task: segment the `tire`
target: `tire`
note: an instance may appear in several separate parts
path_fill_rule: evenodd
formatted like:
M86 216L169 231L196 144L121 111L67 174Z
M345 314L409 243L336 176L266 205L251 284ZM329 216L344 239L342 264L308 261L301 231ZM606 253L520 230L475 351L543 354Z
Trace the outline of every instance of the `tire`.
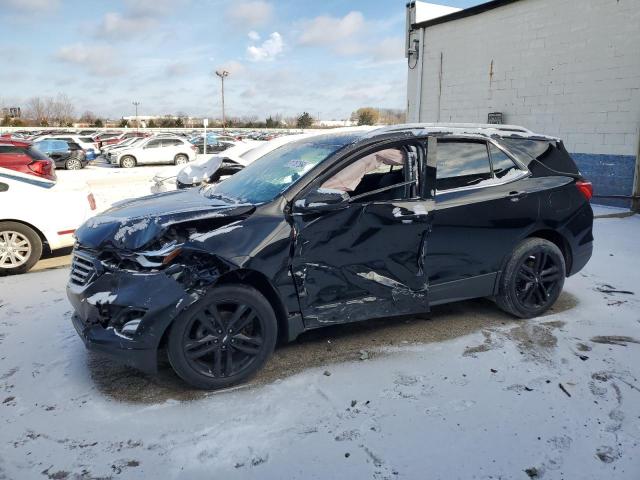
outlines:
M566 275L566 267L563 254L557 246L549 241L539 238L530 238L521 242L515 249L507 263L499 282L499 293L495 299L498 306L506 312L520 318L530 318L538 316L547 311L556 301L561 293Z
M244 382L256 373L266 362L274 350L277 337L277 322L275 314L268 300L260 293L250 286L234 284L215 287L188 309L179 315L172 324L168 340L168 357L173 369L185 382L199 389L211 390L223 388Z
M80 160L76 158L71 158L66 161L65 165L65 169L70 170L78 170L82 169L82 164Z
M129 155L128 155L121 158L119 164L120 162L120 167L125 168L132 168L136 166L137 162L135 158Z
M21 223L15 222L0 222L0 275L13 274L19 274L27 272L37 263L41 256L43 247L42 242L38 234L31 228Z
M174 164L177 165L183 165L188 163L189 161L189 157L183 154L179 154L175 156L174 160Z

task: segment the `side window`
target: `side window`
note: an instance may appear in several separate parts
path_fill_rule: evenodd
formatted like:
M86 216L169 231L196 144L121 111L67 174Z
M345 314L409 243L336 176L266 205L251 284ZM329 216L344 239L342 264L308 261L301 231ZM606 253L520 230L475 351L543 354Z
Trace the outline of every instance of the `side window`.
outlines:
M18 147L11 145L0 145L0 155L6 154L10 154L14 155L19 154L24 154L24 151Z
M517 175L520 171L509 157L501 150L492 144L489 144L492 165L494 174L497 179L506 179L513 175Z
M50 147L50 141L48 140L43 140L45 141L38 142L33 145L41 152L48 152L51 150Z
M491 168L487 146L485 142L445 140L439 140L437 146L437 164L436 187L440 191L476 185L481 182L492 178Z
M167 146L175 146L182 145L182 143L180 140L176 139L165 139L162 141L162 145L166 147Z
M407 187L403 184L406 180L406 170L409 159L414 162L418 155L415 147L400 147L384 149L367 155L357 160L344 168L332 177L323 183L321 188L339 190L346 193L352 198L372 193L366 197L366 201L377 200L389 200L406 198ZM371 193L381 189L386 189L381 192Z
M58 140L54 140L52 141L51 142L51 150L57 152L62 152L68 150L68 145L66 142Z
M147 143L148 144L144 147L147 148L156 148L161 146L162 142L162 140L156 139L158 140L153 140Z

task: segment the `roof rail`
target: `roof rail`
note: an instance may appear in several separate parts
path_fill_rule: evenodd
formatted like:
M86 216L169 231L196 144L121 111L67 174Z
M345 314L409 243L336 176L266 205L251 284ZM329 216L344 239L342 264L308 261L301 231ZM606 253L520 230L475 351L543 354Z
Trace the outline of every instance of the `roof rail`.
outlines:
M377 134L385 132L390 132L398 130L404 130L430 128L448 128L471 129L480 129L495 130L507 132L515 132L533 135L535 133L524 127L516 125L500 124L463 123L442 123L414 123L394 125L387 126L376 129L375 132Z

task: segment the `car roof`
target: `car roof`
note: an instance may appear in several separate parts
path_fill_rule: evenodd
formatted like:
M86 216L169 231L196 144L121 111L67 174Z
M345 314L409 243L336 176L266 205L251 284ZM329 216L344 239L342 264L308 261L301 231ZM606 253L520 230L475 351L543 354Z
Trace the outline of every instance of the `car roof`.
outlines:
M399 133L411 133L415 135L441 134L450 135L475 135L485 137L509 137L532 138L558 141L558 138L535 133L524 127L516 125L502 124L458 123L412 123L408 124L393 125L374 129L362 137L367 138L374 138L378 136Z
M0 138L0 145L7 145L21 147L28 147L30 146L32 142L28 141L20 140L16 140L10 139Z

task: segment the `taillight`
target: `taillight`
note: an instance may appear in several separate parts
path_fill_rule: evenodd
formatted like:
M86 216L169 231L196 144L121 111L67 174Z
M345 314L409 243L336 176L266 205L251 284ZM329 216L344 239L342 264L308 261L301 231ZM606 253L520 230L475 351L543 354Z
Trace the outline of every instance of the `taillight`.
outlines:
M49 160L36 160L29 164L28 168L37 175L44 177L53 177L53 162Z
M586 199L588 201L590 201L593 195L593 187L591 182L583 180L578 180L575 185L578 189L583 195Z
M94 195L91 193L89 193L87 197L88 202L91 210L96 210L96 203Z

